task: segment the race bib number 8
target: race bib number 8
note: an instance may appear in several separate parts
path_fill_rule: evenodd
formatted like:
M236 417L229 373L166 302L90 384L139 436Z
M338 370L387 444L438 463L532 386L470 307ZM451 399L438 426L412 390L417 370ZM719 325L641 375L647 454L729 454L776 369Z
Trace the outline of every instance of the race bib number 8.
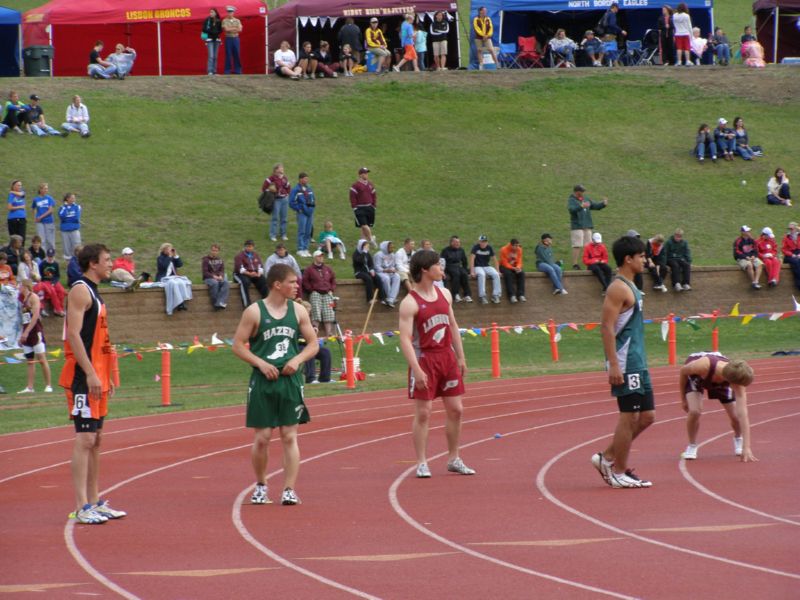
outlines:
M627 374L627 387L631 390L638 390L641 386L640 374L636 373L637 374Z
M85 419L92 419L91 409L88 403L87 396L86 394L75 394L73 398L74 405L72 412L73 416L80 416Z

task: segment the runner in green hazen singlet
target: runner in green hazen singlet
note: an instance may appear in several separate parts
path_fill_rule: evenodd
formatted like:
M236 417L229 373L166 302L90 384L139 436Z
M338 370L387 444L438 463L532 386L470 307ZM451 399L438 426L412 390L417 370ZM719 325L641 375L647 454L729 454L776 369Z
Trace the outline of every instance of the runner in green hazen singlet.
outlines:
M645 247L640 238L625 236L614 242L613 251L619 274L607 289L602 315L602 336L612 394L616 397L620 413L612 442L607 449L592 456L592 462L607 484L615 488L640 488L652 486L652 482L639 478L627 464L632 441L654 422L655 415L653 394L647 367L647 358L644 346L644 334L642 304L642 293L631 283L636 275L643 272L645 267Z
M269 442L273 428L279 427L284 456L284 489L281 500L283 505L292 505L301 502L294 490L300 459L297 437L298 424L309 422L310 418L304 402L301 366L317 353L317 339L306 308L292 301L298 290L297 277L292 269L286 265L279 264L272 267L267 276L268 297L250 305L244 312L234 337L233 352L253 367L248 388L246 426L255 429L251 458L256 478L256 487L251 499L254 504L269 504L266 482ZM306 348L299 352L298 339L301 335L307 342Z

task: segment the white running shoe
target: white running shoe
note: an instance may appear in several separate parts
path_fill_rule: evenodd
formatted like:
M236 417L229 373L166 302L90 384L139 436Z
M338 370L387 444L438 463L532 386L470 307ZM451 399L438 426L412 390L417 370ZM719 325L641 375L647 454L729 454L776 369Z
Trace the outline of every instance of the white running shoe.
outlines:
M492 296L492 300L491 298L492 303L497 304L501 303L500 302L500 296Z
M427 464L428 463L421 463L417 466L416 473L416 478L431 478L431 472Z
M19 394L31 394L35 393L35 390L32 388L27 387L20 391L16 393Z
M301 503L301 501L294 490L291 488L285 488L282 494L281 501L281 505L296 505Z
M634 472L633 468L625 470L625 475L639 482L641 487L652 487L653 483L651 481L642 479L637 476Z
M689 284L684 284L683 287L683 291L691 291L692 289L691 285Z
M467 303L472 303L473 301L471 297L471 296L468 295L464 297L464 301Z
M592 455L591 459L591 463L599 473L605 482L610 485L609 474L610 468L607 468L603 460L603 455L601 451Z
M674 290L677 292L679 292L683 291L683 287L680 283L676 283L674 286Z
M45 387L44 390L45 393L52 393L53 391L53 390L52 386L49 385Z
M343 251L339 253L341 254L339 255L341 260L346 260L346 256L344 252Z
M519 302L527 302L527 298L523 295L519 295L518 298Z
M697 460L698 447L694 444L690 444L682 454L681 457L686 460Z
M610 481L611 487L619 489L620 488L640 488L644 487L641 482L641 481L630 476L626 473L620 474L612 472L611 473Z
M734 452L735 456L742 456L743 452L743 437L734 437Z
M448 462L447 467L447 471L458 473L464 475L472 475L476 473L475 470L465 465L460 457L458 457L453 460Z
M455 303L458 303L462 302L463 299L462 298L459 294L456 294L454 299Z
M108 520L115 519L119 519L127 516L127 513L124 511L111 508L108 499L97 502L99 503L92 508L96 513L106 517Z
M75 513L75 519L80 523L93 525L106 523L108 521L108 517L100 514L90 504L86 504L81 510Z
M268 496L268 489L266 485L257 484L251 497L251 504L270 504L271 502Z
M334 259L333 258L333 254L332 252L328 252L327 257L330 260ZM309 254L307 251L306 256L311 256L310 253Z

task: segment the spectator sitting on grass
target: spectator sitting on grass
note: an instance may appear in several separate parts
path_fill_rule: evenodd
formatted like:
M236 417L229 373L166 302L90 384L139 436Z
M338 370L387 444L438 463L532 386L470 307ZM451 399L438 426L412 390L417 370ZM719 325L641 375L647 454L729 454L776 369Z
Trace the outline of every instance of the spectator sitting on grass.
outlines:
M550 279L553 285L553 295L561 294L565 295L569 292L563 287L562 280L562 270L560 265L554 260L552 248L552 236L548 233L543 233L540 242L535 249L536 265L538 270L546 274Z
M40 99L38 95L34 94L29 96L28 115L29 129L30 133L40 137L53 136L65 136L69 134L66 131L62 132L47 124L44 115L44 111L42 107L39 103Z
M756 244L751 235L751 228L744 224L740 229L740 236L733 242L733 253L734 259L738 265L747 275L751 282L752 289L760 289L759 280L762 272L763 264L758 255L758 250Z
M748 42L752 42L757 41L756 37L752 33L752 26L744 26L743 34L740 39L740 43L743 44Z
M698 162L703 162L707 153L710 155L713 162L717 162L717 146L709 126L705 123L702 123L698 129L696 137L696 154Z
M297 63L297 58L295 54L291 49L289 42L284 40L280 44L279 50L275 51L274 56L274 69L276 74L280 76L289 78L293 80L299 80L303 73L302 69Z
M7 263L15 275L17 274L18 266L22 260L23 244L23 238L19 235L14 234L9 237L9 243L6 247L0 248L0 253L4 253L7 257Z
M595 36L594 30L589 29L585 33L584 38L581 43L581 47L585 51L586 55L594 67L601 67L604 55L604 49L603 42Z
M115 45L115 52L111 54L107 57L107 61L116 67L115 76L119 79L124 79L131 72L137 56L135 51L132 47L127 47L120 43Z
M220 246L215 243L210 246L209 254L202 259L202 273L203 279L208 288L210 300L215 311L227 308L227 301L229 293L229 282L225 274L224 261L219 255L220 251Z
M700 66L704 55L708 48L708 40L700 36L702 35L699 27L693 27L692 32L692 37L690 41L691 53L694 58L694 62L696 66Z
M246 240L242 251L234 258L234 272L233 279L239 284L242 302L245 309L251 304L249 289L251 285L255 287L260 294L262 299L268 295L268 288L263 265L260 256L255 252L253 240Z
M790 222L788 225L788 233L783 237L782 246L783 262L789 265L792 272L796 288L800 291L800 229L797 222Z
M8 100L5 104L5 114L3 120L3 124L8 128L19 134L24 134L23 128L27 129L29 121L28 116L28 106L20 102L18 92L11 90L8 96ZM5 134L5 129L2 133Z
M191 281L186 277L179 274L178 269L183 266L183 262L176 250L170 243L163 243L160 247L157 259L157 272L155 281L162 283L165 291L166 313L171 316L174 310L186 311L185 302L192 299L192 292Z
M468 261L458 236L451 236L449 245L441 251L440 255L441 259L445 261L445 272L447 285L455 303L459 303L463 301L470 303L472 302L469 278Z
M487 304L486 291L486 277L492 279L492 302L496 304L500 303L501 291L501 284L499 274L497 270L497 258L493 249L489 244L487 236L483 235L478 237L478 242L472 247L469 258L470 276L477 279L479 301L483 304Z
M790 187L788 178L783 169L779 167L775 171L774 176L768 181L767 186L768 191L767 198L768 204L779 205L792 206Z
M42 280L36 287L35 291L43 296L45 300L49 301L54 313L59 316L64 316L64 300L66 296L66 292L60 281L60 268L58 263L55 259L55 250L49 249L46 253L46 257L39 267ZM44 316L48 316L46 312L42 311Z
M320 44L319 50L316 52L317 56L317 66L316 73L321 77L337 78L340 65L338 62L334 62L329 43L323 40Z
M763 227L761 235L756 242L757 253L764 265L769 287L775 287L778 285L780 277L781 262L779 258L777 244L774 233L770 227Z
M664 252L666 253L665 258L671 272L673 287L678 292L691 290L690 280L691 276L691 266L692 258L688 243L684 238L684 233L682 229L678 228L665 244Z
M421 239L421 250L427 250L434 251L432 242L428 239ZM446 279L446 274L441 280L432 282L435 287L444 288L446 287L445 281ZM446 262L444 258L443 259L440 254L439 264L443 272L445 272ZM468 302L472 302L471 298L467 297L468 298L463 299ZM467 276L467 282L470 280ZM410 264L409 266L409 272L410 270Z
M668 270L666 263L666 255L664 252L664 243L665 239L663 234L658 234L646 241L646 267L654 280L654 289L666 293L668 290L664 283Z
M595 231L592 235L592 241L584 247L583 257L583 261L589 271L593 273L601 283L603 296L612 280L612 271L608 263L608 252L606 247L602 242L602 235Z
M415 244L414 240L410 238L406 238L401 248L395 252L395 261L397 272L400 278L401 285L404 286L407 292L412 290L411 282L409 277L410 273L410 259L415 251Z
M34 235L31 240L31 245L28 249L34 261L39 265L44 261L46 254L46 249L42 245L42 238L38 235Z
M374 265L375 271L382 284L385 296L383 303L391 308L395 307L399 293L401 279L397 269L393 243L390 241L383 241L380 245L380 250L374 255Z
M745 160L754 160L759 154L749 145L749 137L742 118L737 116L734 120L735 145L735 152L741 156Z
M90 119L87 107L83 104L80 95L73 96L71 104L67 107L66 114L66 121L62 125L62 129L71 132L78 132L84 138L90 137L89 122Z
M21 261L18 265L17 270L17 276L19 281L29 280L35 285L41 281L40 271L36 262L34 261L30 252L26 250L24 250L21 257Z
M284 243L276 243L275 252L268 257L264 265L264 269L265 277L269 278L269 272L272 267L277 264L286 264L292 269L297 276L298 290L298 298L302 293L302 272L296 260L288 251Z
M503 276L505 286L510 303L526 302L525 291L525 274L523 270L523 249L519 242L516 238L512 238L509 243L499 249L499 264L500 272Z
M333 253L334 249L338 248L340 259L345 260L346 258L346 248L344 243L338 236L337 232L333 229L333 225L331 221L325 221L323 232L320 232L318 239L320 249L326 252L328 259L333 259Z
M727 127L728 121L724 118L718 118L718 123L713 133L718 152L722 152L724 160L732 161L733 159L735 147L735 134L733 129Z
M297 65L301 70L302 75L306 79L315 79L319 60L317 53L313 49L310 41L304 41L298 55Z
M343 71L345 77L352 77L353 75L352 69L357 63L356 59L351 46L349 44L345 44L341 50L340 58Z
M554 38L551 39L549 43L551 50L555 55L555 60L564 60L567 68L575 67L574 58L574 51L577 47L577 44L571 39L567 37L564 29L558 29Z
M67 267L67 279L68 287L72 287L74 283L83 277L83 271L81 268L78 255L83 248L83 244L79 244L74 247L74 253L68 262Z
M87 74L94 79L111 79L116 73L117 68L115 64L101 57L101 53L104 47L103 41L97 39L89 56L89 64L87 68Z
M7 286L16 287L16 278L12 269L8 264L8 258L6 254L0 251L0 287Z
M376 289L378 292L378 297L383 303L385 300L385 292L375 269L373 257L369 254L369 241L361 239L357 242L355 251L352 256L352 262L355 278L364 282L366 299L368 303L372 303Z

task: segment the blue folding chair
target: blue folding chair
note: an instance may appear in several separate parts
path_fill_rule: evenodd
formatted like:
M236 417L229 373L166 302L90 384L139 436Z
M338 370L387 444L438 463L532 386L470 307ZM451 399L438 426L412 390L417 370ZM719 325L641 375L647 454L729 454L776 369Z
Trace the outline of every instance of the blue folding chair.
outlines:
M644 55L642 41L640 40L636 41L632 40L627 40L625 46L625 53L623 57L623 63L627 66L639 66L643 64L642 60Z
M617 62L619 58L619 49L618 44L616 40L608 41L603 43L603 49L605 54L604 58L608 60L608 65L613 67L613 63Z
M499 51L497 56L500 69L501 68L514 69L518 69L522 68L517 60L518 52L516 44L512 43L501 43L499 46Z

